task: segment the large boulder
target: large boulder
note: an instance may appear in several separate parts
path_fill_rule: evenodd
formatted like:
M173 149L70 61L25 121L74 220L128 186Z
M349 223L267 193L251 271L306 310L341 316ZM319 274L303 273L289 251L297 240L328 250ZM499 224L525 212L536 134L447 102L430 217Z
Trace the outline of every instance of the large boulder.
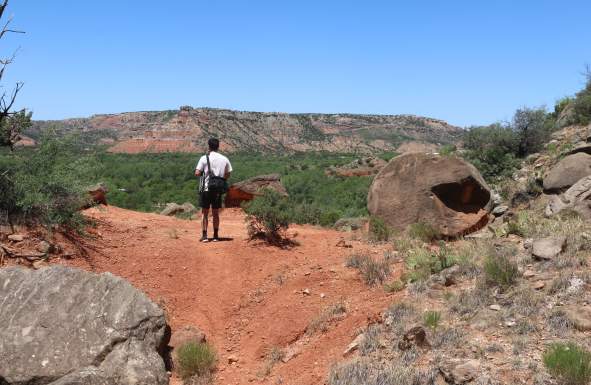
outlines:
M30 270L18 267L11 267L0 270L0 373L0 383L26 385L41 384L64 385L127 385L168 384L168 378L163 357L170 334L163 311L146 296L126 281L109 273L97 274L62 266L53 266L36 270Z
M583 152L578 152L564 158L548 171L544 177L543 184L544 190L547 192L558 192L566 190L582 178L591 174L591 155Z
M411 224L421 222L431 225L444 236L456 236L468 233L480 228L488 222L491 196L489 188L475 167L457 157L447 157L431 154L412 153L396 157L375 177L369 191L368 200L368 208L370 213L381 218L391 227L402 230Z
M572 210L578 213L582 217L586 219L591 219L591 176L587 176L578 181L561 195L553 195L550 199L545 210L545 215L549 217L558 213L564 210Z
M260 175L234 184L230 186L225 198L225 207L240 207L243 202L246 202L251 200L258 196L262 195L265 189L270 189L275 191L284 196L288 195L287 191L281 182L279 174L272 174L268 175Z
M182 205L172 202L174 203L167 203L165 207L161 212L160 215L173 216L179 214L192 214L197 211L196 207L192 204L188 202L186 202Z

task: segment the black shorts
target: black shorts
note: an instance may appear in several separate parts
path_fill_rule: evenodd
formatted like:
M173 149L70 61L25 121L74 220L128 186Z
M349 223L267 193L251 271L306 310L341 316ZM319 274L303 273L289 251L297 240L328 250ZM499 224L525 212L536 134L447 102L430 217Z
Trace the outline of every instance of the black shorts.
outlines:
M207 191L199 192L199 206L202 208L207 209L211 208L216 209L220 209L222 206L222 194L220 193Z

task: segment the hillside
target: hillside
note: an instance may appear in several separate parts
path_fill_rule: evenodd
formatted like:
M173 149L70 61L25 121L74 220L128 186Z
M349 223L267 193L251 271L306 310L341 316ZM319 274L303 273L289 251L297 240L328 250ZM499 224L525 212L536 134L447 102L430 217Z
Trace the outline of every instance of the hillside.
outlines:
M441 120L409 115L306 114L250 112L183 106L179 110L136 112L94 115L90 117L50 121L36 121L26 135L36 139L43 130L50 128L65 131L80 129L103 143L111 145L110 151L120 153L163 152L195 152L201 149L201 145L208 137L215 136L220 138L226 152L249 151L295 152L301 151L355 152L366 153L374 151L393 151L402 143L412 141L431 143L449 143L455 141L462 130Z

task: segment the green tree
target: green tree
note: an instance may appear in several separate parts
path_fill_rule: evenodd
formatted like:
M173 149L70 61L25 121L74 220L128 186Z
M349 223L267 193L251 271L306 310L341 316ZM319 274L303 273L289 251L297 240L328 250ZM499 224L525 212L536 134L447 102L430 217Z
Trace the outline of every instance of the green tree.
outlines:
M554 123L549 117L544 108L523 108L517 110L514 115L512 125L512 129L516 134L518 141L518 150L516 154L519 157L524 157L532 153L538 152L542 149L544 144L548 141L552 132Z
M20 135L22 131L30 126L30 122L31 114L26 112L24 109L19 111L14 111L13 108L17 96L23 85L23 82L18 82L11 92L5 92L0 95L0 146L4 147L8 147L12 150L17 142L21 139ZM14 61L15 53L10 57L6 57L0 60L0 81L1 81L8 66ZM3 22L4 26L0 32L0 39L8 33L24 33L10 28L12 18L8 18L7 22ZM0 6L0 20L2 20L5 11L8 5L8 0L4 0Z

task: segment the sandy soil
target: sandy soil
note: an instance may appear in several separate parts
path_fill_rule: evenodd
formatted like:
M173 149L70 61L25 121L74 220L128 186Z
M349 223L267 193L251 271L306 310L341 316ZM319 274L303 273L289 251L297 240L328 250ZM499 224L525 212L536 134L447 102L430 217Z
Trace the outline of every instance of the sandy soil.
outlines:
M238 209L227 209L222 214L221 236L228 237L227 241L203 244L198 242L199 222L153 214L139 213L111 206L87 210L86 214L98 220L98 227L92 231L97 237L90 242L93 247L88 257L56 262L99 272L109 271L128 280L166 308L173 331L183 325L193 325L203 330L218 352L219 361L215 384L245 384L251 382L269 384L324 384L332 364L343 360L343 351L361 329L378 319L381 313L397 296L385 294L381 287L369 288L362 282L357 272L344 266L346 256L356 251L367 251L381 259L383 248L368 245L362 241L350 240L351 234L309 226L295 226L289 231L301 245L287 250L247 241L243 213ZM347 308L345 317L332 323L328 331L307 336L305 332L307 325L327 307L343 300ZM268 352L275 347L296 354L287 363L277 363L266 377L262 374ZM352 248L336 247L343 237ZM238 357L238 362L229 364L228 356ZM174 377L170 384L180 384L180 380ZM401 269L396 264L395 275ZM303 292L309 288L309 295Z

